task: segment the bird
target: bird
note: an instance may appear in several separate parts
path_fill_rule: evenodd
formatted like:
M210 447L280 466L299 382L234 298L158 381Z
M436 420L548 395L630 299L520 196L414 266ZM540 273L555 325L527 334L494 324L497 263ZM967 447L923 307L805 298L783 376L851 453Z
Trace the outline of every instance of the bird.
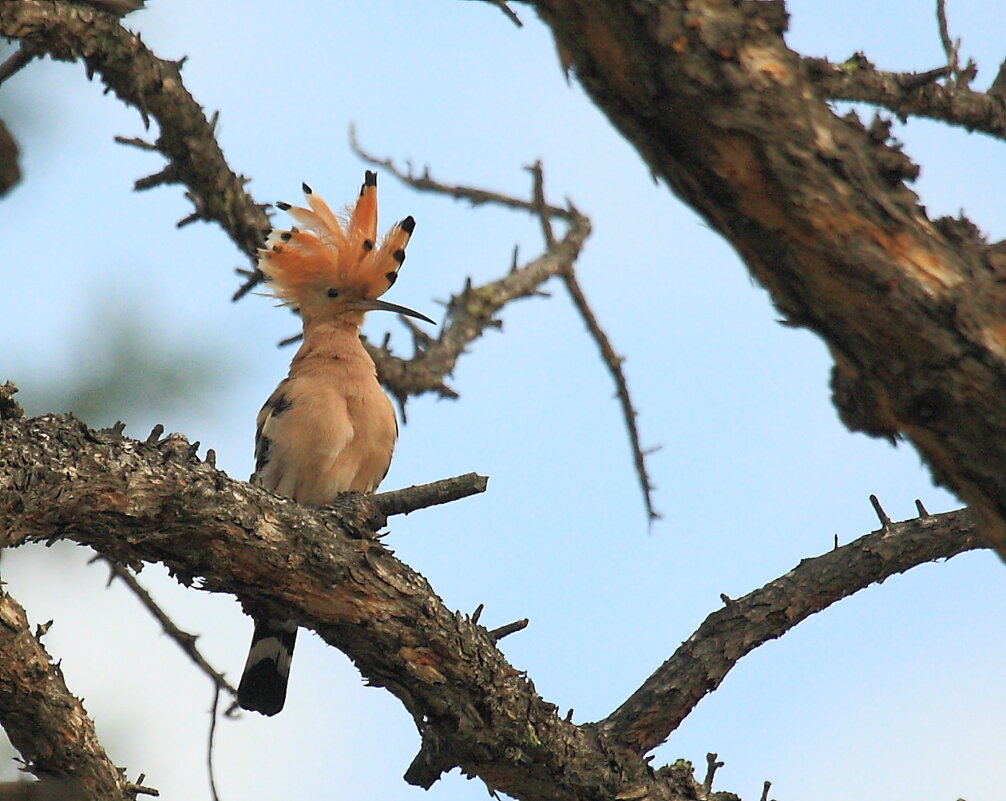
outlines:
M276 207L288 213L296 224L284 230L273 227L257 257L268 294L300 313L304 340L292 360L288 376L282 380L260 410L256 420L254 484L309 506L326 506L344 491L373 492L388 472L398 432L397 418L391 402L378 382L375 364L360 341L359 329L368 310L390 311L433 323L431 319L411 309L378 299L396 282L416 221L410 215L393 225L381 242L377 241L377 173L367 170L356 202L338 215L307 184L303 184L306 207L277 202ZM297 630L297 623L254 609L255 628L238 691L239 706L271 717L283 709Z

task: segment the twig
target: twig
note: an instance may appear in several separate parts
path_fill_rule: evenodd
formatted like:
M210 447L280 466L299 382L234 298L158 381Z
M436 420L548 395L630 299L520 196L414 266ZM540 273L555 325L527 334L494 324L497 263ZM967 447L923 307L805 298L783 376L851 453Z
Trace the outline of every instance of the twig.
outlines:
M706 795L710 793L712 789L715 773L719 768L724 766L724 762L717 761L718 753L711 752L706 755L707 768L703 784L703 789Z
M541 224L543 236L547 247L551 247L556 243L551 223L551 216L548 211L548 205L545 200L543 171L541 161L537 160L526 168L531 174L533 179L532 192L532 207Z
M763 787L762 792L760 797L760 801L768 801L768 795L773 782L767 780L763 782Z
M841 65L819 58L803 59L815 84L828 98L869 103L890 110L902 119L913 116L937 120L971 131L979 131L1000 139L1006 139L1006 107L999 96L974 91L962 86L941 84L929 79L948 72L947 66L921 73L897 73L878 70L865 58L852 58Z
M161 625L164 631L214 683L217 688L236 696L236 690L221 673L214 669L203 656L196 646L197 636L184 631L178 627L153 599L149 592L142 586L128 569L100 555L96 555L91 561L106 561L110 570L109 583L114 578L120 578Z
M122 101L136 108L147 125L151 116L157 121L160 133L155 146L168 160L169 177L186 185L188 197L192 200L201 219L217 222L243 252L253 258L263 239L263 230L270 226L263 209L244 190L245 179L231 171L215 138L213 125L186 89L180 73L181 62L158 59L137 36L124 28L116 17L81 5L26 0L16 3L4 3L4 12L0 17L0 35L17 38L34 53L48 53L54 60L83 61L89 74L96 74ZM137 2L105 3L103 7L120 8L124 14Z
M214 741L218 715L217 716L221 689L220 684L214 685L214 695L211 710L211 720L208 737L207 756L207 765L211 794L213 801L219 801L219 796L217 790L215 781L213 757Z
M818 557L806 559L788 573L709 615L697 630L620 707L597 725L601 732L638 753L646 753L661 744L705 695L715 690L738 661L760 645L783 634L810 616L874 583L921 564L987 546L967 509L890 524L886 531L876 531Z
M395 356L385 344L379 347L364 343L376 364L379 378L403 408L408 397L432 391L444 398L457 398L457 393L444 382L445 377L451 375L459 357L487 328L500 327L495 314L513 300L539 295L542 283L561 272L564 266L576 260L590 231L590 220L572 207L554 210L570 223L564 236L537 258L510 271L500 279L476 287L467 281L463 290L450 298L444 322L436 339L414 340L415 355L407 360ZM392 169L393 174L411 186L459 197L483 196L481 202L497 202L497 195L463 187L449 187L427 180L410 179L408 174ZM498 195L507 202L502 205L531 211L534 204Z
M946 15L945 0L936 0L936 13L940 38L943 49L947 57L947 64L955 78L959 73L959 56L958 52L960 41L951 39Z
M947 66L956 88L967 88L977 74L977 67L972 59L968 60L967 64L961 69L959 53L961 42L960 38L951 39L946 15L945 0L937 0L936 6L938 26L942 46L947 56Z
M380 166L404 183L418 191L427 191L469 201L473 206L492 204L539 214L540 210L535 203L488 190L458 185L445 184L431 178L428 168L424 168L422 175L415 175L410 167L402 171L392 159L381 159L365 151L358 143L355 126L351 125L349 129L349 144L354 153L364 161L375 166ZM545 209L549 215L569 221L573 219L574 211L546 204Z
M655 509L653 503L653 493L654 487L649 478L645 457L647 453L652 453L653 449L644 451L641 446L636 419L638 415L633 405L622 367L623 359L616 354L606 334L599 324L583 293L575 274L571 263L561 273L565 285L577 309L601 353L602 358L614 381L625 424L629 435L635 469L643 495L648 518L651 522L662 517Z
M563 209L550 204L545 200L543 170L540 160L525 168L532 174L532 194L528 201L481 189L443 184L431 178L427 169L419 177L410 170L402 170L390 159L381 159L363 150L357 139L355 129L352 125L349 132L351 149L364 161L383 168L412 188L467 200L474 205L489 203L530 212L538 218L546 245L546 255L558 251L577 228L589 233L589 221L571 205ZM613 378L630 441L634 465L643 495L647 516L651 523L660 517L653 504L653 487L646 468L645 457L650 451L643 449L640 442L635 411L621 365L622 359L616 355L610 341L592 311L574 273L575 255L555 264L573 301ZM459 322L457 301L482 300L479 296L486 288L499 286L515 277L522 277L531 266L517 268L516 261L508 277L476 290L467 285L463 293L452 300L448 322L438 341L422 343L421 351L409 364L430 359L455 329L453 323ZM391 354L385 349L372 349L381 381L390 386L403 408L405 394L417 394L414 390L407 393L398 388L381 357ZM571 225L565 239L557 242L552 226L553 218L562 219ZM519 293L507 294L494 307L493 312L511 300L537 291L536 285ZM483 312L481 316L483 328L493 318ZM460 350L451 355L450 366L443 374L449 373ZM543 275L538 284L554 273Z
M483 0L491 5L495 6L501 10L508 19L518 27L522 27L523 24L517 15L509 6L505 0Z
M378 494L373 497L374 503L384 515L389 516L400 514L408 514L419 509L447 503L484 492L487 488L488 478L474 473L468 473L456 477Z

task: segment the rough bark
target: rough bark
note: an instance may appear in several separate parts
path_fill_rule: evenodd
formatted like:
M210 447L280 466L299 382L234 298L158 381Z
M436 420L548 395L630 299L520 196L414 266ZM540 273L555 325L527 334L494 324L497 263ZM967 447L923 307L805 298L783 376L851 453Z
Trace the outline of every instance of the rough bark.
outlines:
M971 514L966 510L893 523L819 557L805 559L791 571L739 599L724 598L725 606L709 615L699 628L638 690L598 726L607 736L640 752L647 752L664 741L704 696L714 691L737 662L761 644L780 636L803 620L856 591L923 563L983 546Z
M681 798L682 790L657 777L642 760L627 751L603 744L591 731L560 719L555 706L539 698L530 680L506 662L486 628L446 608L424 579L399 561L373 536L386 521L373 498L350 492L328 509L312 509L232 479L193 457L191 446L179 434L148 443L127 439L115 430L93 431L74 419L51 416L0 423L0 545L10 547L29 541L71 538L115 560L139 567L141 560L163 562L178 580L214 592L233 592L245 605L282 605L288 615L352 657L370 684L388 687L412 714L423 737L423 748L409 771L409 780L429 787L443 771L455 765L518 798L612 798L627 785L645 787L654 799Z
M7 593L0 591L0 720L11 741L26 763L26 769L38 777L45 787L52 787L57 797L72 801L87 799L133 799L136 794L135 788L109 759L97 738L94 727L80 700L73 696L65 685L60 667L53 663L39 639L45 627L40 627L38 637L32 633L24 609Z
M883 131L865 129L855 120L834 115L802 58L785 46L786 16L782 3L741 0L656 0L626 3L615 0L534 0L533 5L551 28L563 57L596 103L662 179L730 242L791 323L812 329L826 341L835 360L834 398L844 421L852 430L912 440L938 480L956 491L986 520L985 534L1006 554L1006 295L1002 268L969 224L929 218L903 180L916 171L907 158L884 141Z
M195 449L180 434L141 442L124 437L118 429L93 431L74 419L54 415L24 420L11 402L9 385L0 388L0 547L65 538L93 547L108 558L137 567L148 561L164 563L178 580L207 591L233 593L247 606L279 605L285 613L349 655L367 680L392 692L413 716L423 742L405 777L426 788L454 765L517 799L709 798L684 763L654 772L643 756L749 651L842 597L921 562L952 555L978 544L965 514L928 517L892 526L799 566L784 577L713 614L672 659L611 717L599 724L574 725L537 694L531 681L502 657L493 634L470 617L448 610L423 578L395 558L374 534L385 524L385 512L416 509L416 497L432 503L443 496L427 486L375 496L347 493L327 509L312 509L232 479L194 456ZM0 646L0 677L10 674L9 653ZM477 488L480 482L469 479L459 483Z

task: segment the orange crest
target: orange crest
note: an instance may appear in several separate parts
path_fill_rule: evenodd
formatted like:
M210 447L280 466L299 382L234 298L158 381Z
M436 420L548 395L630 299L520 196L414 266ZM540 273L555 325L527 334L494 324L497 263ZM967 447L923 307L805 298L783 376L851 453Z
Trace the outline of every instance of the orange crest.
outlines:
M273 229L259 253L258 267L267 278L270 291L287 304L299 306L332 289L361 300L373 300L385 293L394 283L405 256L405 248L415 227L415 220L410 216L393 226L380 244L375 241L377 226L377 175L368 169L356 205L339 216L305 183L303 187L308 209L277 202L278 208L289 213L297 225L287 230Z

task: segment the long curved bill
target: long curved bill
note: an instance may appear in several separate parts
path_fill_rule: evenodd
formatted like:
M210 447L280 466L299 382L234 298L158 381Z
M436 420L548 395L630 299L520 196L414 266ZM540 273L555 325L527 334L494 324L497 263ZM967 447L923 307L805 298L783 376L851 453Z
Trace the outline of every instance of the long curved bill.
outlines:
M365 299L357 302L354 306L358 309L363 311L380 310L392 312L419 319L435 325L435 321L420 313L403 306L378 299Z

